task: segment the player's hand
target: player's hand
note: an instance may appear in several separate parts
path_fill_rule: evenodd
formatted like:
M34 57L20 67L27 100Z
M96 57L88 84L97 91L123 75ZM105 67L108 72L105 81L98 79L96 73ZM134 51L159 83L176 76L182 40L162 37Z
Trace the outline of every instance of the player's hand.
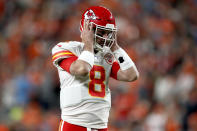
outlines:
M82 41L85 45L85 47L92 48L93 50L94 37L93 24L89 22L90 21L85 19L84 22L84 28L81 34Z
M115 40L111 48L112 53L113 52L118 49L120 48L117 42L117 32L114 37L115 37Z

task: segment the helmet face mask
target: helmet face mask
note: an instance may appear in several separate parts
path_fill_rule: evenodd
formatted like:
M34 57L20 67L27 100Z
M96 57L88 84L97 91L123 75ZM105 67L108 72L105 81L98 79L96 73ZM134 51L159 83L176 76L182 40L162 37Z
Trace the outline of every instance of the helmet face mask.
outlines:
M96 50L103 51L106 47L110 49L114 43L115 42L116 34L117 30L115 22L115 19L111 12L107 9L103 7L99 6L94 6L89 8L83 13L83 15L82 16L80 30L83 31L84 20L86 19L90 20L88 21L93 24L94 32L94 47Z
M95 42L94 43L96 49L100 51L103 51L104 47L108 47L110 49L114 43L115 42L116 34L116 29L114 28L108 28L97 25L96 25L95 29L94 38Z

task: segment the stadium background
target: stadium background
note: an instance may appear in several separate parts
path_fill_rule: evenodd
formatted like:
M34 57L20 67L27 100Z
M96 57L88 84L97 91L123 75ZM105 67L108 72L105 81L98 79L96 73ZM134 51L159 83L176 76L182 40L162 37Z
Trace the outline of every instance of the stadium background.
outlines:
M60 41L76 40L80 40L79 24L82 12L91 5L102 5L110 9L114 14L119 29L118 36L119 44L125 49L135 62L140 73L140 79L133 83L119 82L115 80L111 80L110 85L112 92L112 107L110 115L109 127L109 131L179 131L184 130L197 131L197 29L197 0L88 0L4 0L0 0L0 102L0 131L57 131L60 118L59 101L59 80L56 69L51 62L51 48Z

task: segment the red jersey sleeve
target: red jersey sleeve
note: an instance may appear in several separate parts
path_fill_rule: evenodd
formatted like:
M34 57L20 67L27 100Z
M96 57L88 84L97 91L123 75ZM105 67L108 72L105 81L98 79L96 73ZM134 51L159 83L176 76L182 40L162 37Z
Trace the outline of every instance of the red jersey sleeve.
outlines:
M119 62L113 62L111 70L110 78L111 77L117 80L117 75L118 71L120 68L119 64L117 63Z
M69 73L70 73L70 67L72 63L78 59L78 57L74 56L71 57L63 59L60 61L59 62L59 66L63 69Z

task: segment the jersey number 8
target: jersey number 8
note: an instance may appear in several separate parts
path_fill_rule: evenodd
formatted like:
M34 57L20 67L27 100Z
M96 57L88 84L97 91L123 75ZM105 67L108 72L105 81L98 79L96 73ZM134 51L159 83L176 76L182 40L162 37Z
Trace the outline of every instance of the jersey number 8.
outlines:
M90 77L89 88L89 94L94 97L98 97L102 98L105 97L105 87L106 87L104 83L105 79L105 70L102 66L94 65L90 72L89 77Z

